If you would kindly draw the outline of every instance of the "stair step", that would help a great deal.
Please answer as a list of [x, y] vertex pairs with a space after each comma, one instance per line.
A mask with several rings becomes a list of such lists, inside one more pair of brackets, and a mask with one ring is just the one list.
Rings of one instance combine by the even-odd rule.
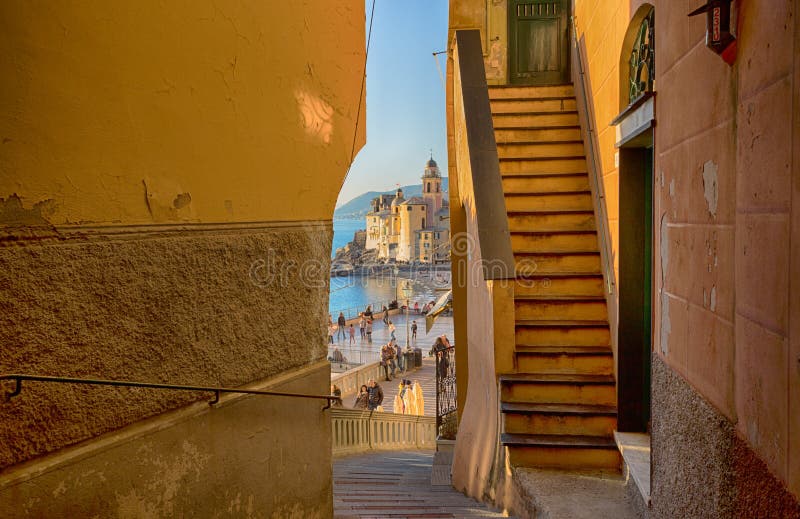
[[495, 137], [496, 143], [536, 142], [578, 141], [582, 139], [581, 130], [579, 126], [546, 126], [542, 127], [513, 127], [495, 128]]
[[557, 435], [516, 434], [504, 433], [500, 436], [502, 445], [527, 446], [564, 447], [573, 448], [604, 448], [616, 450], [616, 444], [613, 437], [597, 436]]
[[611, 406], [616, 405], [616, 388], [613, 376], [609, 374], [542, 373], [536, 374], [524, 374], [504, 375], [500, 377], [501, 389], [501, 401], [507, 402], [596, 405], [602, 405]]
[[500, 113], [492, 113], [493, 125], [495, 129], [515, 127], [535, 127], [558, 126], [574, 126], [579, 125], [578, 112], [573, 110], [565, 111], [550, 112], [546, 111], [542, 112], [522, 112]]
[[515, 350], [516, 368], [519, 373], [553, 373], [578, 374], [612, 375], [614, 367], [614, 359], [610, 347], [598, 348], [594, 351], [582, 350], [576, 347], [559, 349], [555, 347], [543, 348], [527, 348], [516, 346]]
[[615, 406], [584, 405], [543, 404], [508, 402], [503, 402], [501, 405], [501, 412], [506, 413], [531, 414], [554, 415], [570, 415], [593, 416], [617, 416], [617, 410]]
[[613, 352], [609, 346], [540, 346], [524, 344], [516, 344], [515, 349], [515, 353], [523, 353], [533, 355], [569, 355], [578, 356], [582, 355], [591, 356], [613, 356]]
[[539, 253], [514, 253], [516, 273], [523, 276], [529, 273], [536, 272], [546, 273], [555, 272], [575, 272], [596, 273], [601, 272], [601, 263], [599, 251], [579, 251], [575, 252], [565, 251], [552, 251]]
[[532, 176], [535, 175], [547, 175], [579, 173], [587, 173], [586, 161], [584, 156], [569, 158], [562, 157], [550, 158], [522, 159], [499, 159], [499, 166], [500, 172], [503, 177], [509, 176], [520, 175]]
[[535, 212], [530, 211], [526, 212], [509, 212], [508, 218], [509, 231], [514, 232], [537, 231], [541, 232], [584, 231], [596, 230], [593, 211], [571, 211], [567, 212], [543, 211]]
[[584, 152], [583, 141], [577, 141], [555, 142], [531, 142], [509, 143], [497, 143], [498, 156], [501, 160], [518, 159], [553, 158], [584, 158]]
[[593, 211], [593, 202], [590, 192], [563, 192], [559, 193], [505, 193], [506, 211], [511, 212], [546, 211]]
[[538, 97], [534, 98], [522, 97], [512, 98], [508, 98], [490, 99], [492, 113], [547, 112], [575, 111], [577, 109], [576, 105], [576, 101], [574, 97]]
[[558, 193], [591, 192], [588, 175], [585, 173], [567, 173], [569, 174], [549, 175], [524, 175], [506, 176], [502, 177], [503, 190], [506, 194], [527, 193]]
[[575, 385], [596, 385], [601, 386], [614, 385], [615, 381], [613, 375], [577, 374], [559, 374], [539, 373], [523, 374], [518, 373], [514, 374], [501, 375], [499, 378], [501, 384], [553, 384], [557, 383]]
[[533, 320], [517, 319], [515, 322], [515, 326], [541, 327], [556, 327], [579, 328], [586, 328], [601, 327], [608, 328], [608, 322], [603, 320]]
[[509, 434], [525, 434], [571, 436], [612, 437], [617, 425], [617, 409], [613, 406], [584, 405], [542, 404], [503, 402], [500, 409], [503, 414], [503, 432]]
[[516, 253], [541, 253], [549, 250], [582, 251], [598, 251], [598, 242], [596, 232], [592, 231], [539, 232], [520, 232], [518, 231], [510, 234], [512, 251]]
[[568, 295], [552, 296], [530, 295], [515, 295], [515, 301], [523, 301], [539, 303], [558, 302], [606, 302], [605, 297], [601, 295], [586, 296]]
[[564, 321], [549, 322], [545, 321], [524, 321], [520, 320], [515, 322], [515, 343], [519, 345], [534, 346], [600, 346], [607, 347], [610, 342], [610, 333], [607, 321], [590, 322], [582, 321], [578, 322]]
[[565, 84], [561, 85], [537, 86], [495, 85], [489, 87], [489, 99], [514, 98], [553, 97], [575, 97], [574, 89], [572, 84]]

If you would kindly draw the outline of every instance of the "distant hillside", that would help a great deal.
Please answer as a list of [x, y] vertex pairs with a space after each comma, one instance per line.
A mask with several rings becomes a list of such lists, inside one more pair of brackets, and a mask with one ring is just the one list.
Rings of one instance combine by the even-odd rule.
[[[335, 210], [334, 215], [335, 218], [346, 218], [359, 219], [365, 217], [367, 213], [371, 210], [371, 200], [382, 194], [393, 194], [397, 189], [382, 192], [370, 191], [362, 194], [352, 199]], [[402, 186], [403, 193], [405, 198], [422, 195], [422, 184]], [[443, 191], [447, 192], [449, 184], [446, 176], [442, 182]]]

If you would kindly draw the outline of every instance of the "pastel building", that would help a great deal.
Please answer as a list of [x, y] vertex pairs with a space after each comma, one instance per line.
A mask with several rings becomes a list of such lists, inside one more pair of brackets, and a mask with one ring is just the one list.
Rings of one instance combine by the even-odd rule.
[[366, 217], [367, 239], [366, 246], [368, 250], [378, 250], [378, 259], [393, 260], [404, 262], [443, 263], [449, 261], [449, 206], [447, 201], [443, 199], [442, 178], [436, 162], [432, 158], [427, 162], [422, 178], [423, 195], [406, 199], [401, 188], [397, 190], [394, 197], [390, 195], [381, 195], [372, 200], [373, 209]]

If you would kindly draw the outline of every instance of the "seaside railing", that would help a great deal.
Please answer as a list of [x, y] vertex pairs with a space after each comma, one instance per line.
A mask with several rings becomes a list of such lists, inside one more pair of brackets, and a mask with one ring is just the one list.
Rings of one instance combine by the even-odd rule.
[[[334, 345], [328, 347], [328, 359], [331, 360], [332, 370], [335, 366], [342, 365], [337, 370], [344, 371], [345, 366], [361, 365], [380, 361], [380, 345], [376, 346], [376, 351], [366, 351], [362, 349], [352, 348], [343, 348]], [[341, 360], [334, 354], [336, 348], [342, 356]]]
[[370, 306], [373, 313], [376, 314], [380, 313], [384, 305], [388, 308], [393, 301], [387, 300], [380, 300], [356, 306], [331, 311], [330, 314], [335, 324], [336, 323], [339, 313], [343, 313], [346, 320], [358, 318], [361, 313], [365, 311], [368, 306]]

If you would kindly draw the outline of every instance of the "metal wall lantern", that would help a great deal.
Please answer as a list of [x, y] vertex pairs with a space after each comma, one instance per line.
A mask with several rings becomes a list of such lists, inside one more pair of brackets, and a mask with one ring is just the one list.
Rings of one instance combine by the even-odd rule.
[[721, 56], [726, 63], [732, 65], [736, 57], [736, 39], [731, 30], [731, 6], [732, 0], [708, 0], [706, 4], [688, 14], [689, 18], [706, 12], [707, 20], [706, 46]]

